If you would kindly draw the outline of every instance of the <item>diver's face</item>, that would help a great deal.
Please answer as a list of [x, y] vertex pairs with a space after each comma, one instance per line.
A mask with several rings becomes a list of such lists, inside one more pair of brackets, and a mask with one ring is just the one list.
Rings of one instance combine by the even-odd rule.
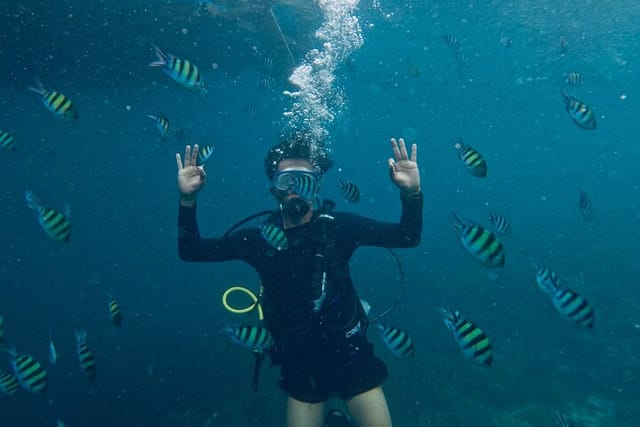
[[[313, 167], [309, 161], [302, 159], [285, 159], [279, 163], [277, 168], [277, 172], [282, 172], [286, 170], [297, 170], [304, 171], [313, 172]], [[300, 197], [299, 195], [294, 192], [290, 190], [285, 191], [274, 188], [273, 192], [279, 202], [285, 202], [293, 198]]]

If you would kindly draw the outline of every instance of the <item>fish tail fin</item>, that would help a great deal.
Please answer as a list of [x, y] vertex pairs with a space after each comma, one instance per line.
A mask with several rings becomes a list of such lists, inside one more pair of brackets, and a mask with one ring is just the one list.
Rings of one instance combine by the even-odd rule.
[[36, 194], [32, 191], [28, 189], [25, 192], [25, 199], [27, 204], [29, 208], [37, 212], [41, 212], [44, 208], [41, 201], [40, 200]]
[[44, 96], [46, 92], [46, 90], [44, 86], [41, 81], [37, 78], [35, 80], [35, 87], [28, 87], [28, 91], [29, 90], [38, 94], [42, 96]]
[[158, 59], [148, 64], [149, 67], [162, 67], [166, 66], [167, 62], [167, 58], [166, 54], [163, 53], [157, 45], [153, 45], [153, 48], [156, 55]]
[[449, 222], [449, 225], [453, 227], [454, 229], [459, 230], [464, 226], [464, 223], [460, 217], [455, 211], [451, 210], [451, 213], [454, 218], [454, 222]]

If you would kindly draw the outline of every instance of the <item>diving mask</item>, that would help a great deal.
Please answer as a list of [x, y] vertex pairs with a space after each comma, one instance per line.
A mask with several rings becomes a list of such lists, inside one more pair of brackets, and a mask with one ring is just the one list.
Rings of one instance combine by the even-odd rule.
[[311, 171], [303, 169], [292, 169], [287, 169], [275, 173], [273, 179], [273, 184], [276, 189], [283, 191], [295, 191], [295, 187], [300, 187], [304, 185], [313, 187], [317, 189], [317, 174]]

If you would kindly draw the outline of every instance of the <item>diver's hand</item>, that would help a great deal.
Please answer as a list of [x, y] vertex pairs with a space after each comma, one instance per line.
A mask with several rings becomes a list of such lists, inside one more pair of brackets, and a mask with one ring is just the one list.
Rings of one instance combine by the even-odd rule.
[[400, 188], [403, 193], [408, 194], [412, 194], [420, 191], [420, 176], [417, 161], [417, 145], [413, 144], [411, 148], [411, 156], [409, 159], [404, 139], [400, 138], [397, 142], [395, 138], [391, 138], [391, 143], [395, 158], [388, 158], [390, 176], [393, 183]]
[[203, 166], [197, 166], [199, 146], [195, 144], [192, 152], [190, 144], [185, 147], [184, 164], [179, 153], [176, 154], [176, 159], [178, 170], [178, 186], [182, 205], [189, 206], [193, 206], [196, 194], [200, 191], [205, 184], [206, 180], [206, 174]]

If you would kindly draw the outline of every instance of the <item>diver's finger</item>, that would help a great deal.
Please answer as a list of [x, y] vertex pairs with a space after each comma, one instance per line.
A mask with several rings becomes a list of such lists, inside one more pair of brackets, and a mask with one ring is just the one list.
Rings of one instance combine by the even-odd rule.
[[398, 160], [400, 159], [400, 151], [399, 151], [397, 142], [395, 138], [391, 138], [391, 142], [395, 159]]
[[411, 161], [418, 163], [417, 162], [417, 144], [413, 143], [411, 147]]
[[176, 157], [177, 167], [179, 171], [183, 169], [183, 165], [180, 154], [178, 153], [176, 153]]
[[197, 166], [197, 162], [199, 150], [199, 146], [198, 144], [194, 144], [192, 154], [192, 158], [191, 165], [193, 166]]
[[184, 166], [187, 167], [191, 165], [191, 146], [189, 145], [188, 144], [185, 148], [184, 162]]
[[401, 160], [407, 160], [408, 158], [408, 154], [406, 148], [405, 142], [403, 138], [399, 138], [399, 145], [401, 157]]
[[389, 171], [390, 177], [393, 179], [397, 171], [396, 166], [396, 162], [391, 158], [388, 159]]

